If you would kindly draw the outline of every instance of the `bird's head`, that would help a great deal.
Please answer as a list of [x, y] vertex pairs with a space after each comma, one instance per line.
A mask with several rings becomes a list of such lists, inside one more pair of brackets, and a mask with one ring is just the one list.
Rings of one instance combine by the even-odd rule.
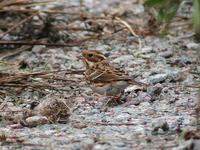
[[95, 63], [98, 63], [107, 59], [104, 55], [104, 54], [96, 50], [83, 50], [82, 53], [83, 60], [86, 66], [86, 67], [90, 67], [94, 66]]

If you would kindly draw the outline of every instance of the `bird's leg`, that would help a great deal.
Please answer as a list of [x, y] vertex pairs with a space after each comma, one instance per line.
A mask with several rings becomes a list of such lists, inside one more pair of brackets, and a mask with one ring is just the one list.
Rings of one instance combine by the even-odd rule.
[[108, 100], [104, 103], [106, 104], [103, 104], [103, 107], [106, 107], [109, 102], [112, 101], [113, 97], [111, 96], [107, 96]]
[[121, 92], [120, 94], [119, 94], [115, 96], [107, 96], [108, 99], [104, 105], [105, 107], [109, 102], [114, 101], [118, 104], [122, 103], [121, 99], [120, 101], [122, 94]]
[[120, 94], [116, 96], [115, 95], [113, 99], [117, 102], [119, 102], [121, 98], [122, 94], [121, 92]]

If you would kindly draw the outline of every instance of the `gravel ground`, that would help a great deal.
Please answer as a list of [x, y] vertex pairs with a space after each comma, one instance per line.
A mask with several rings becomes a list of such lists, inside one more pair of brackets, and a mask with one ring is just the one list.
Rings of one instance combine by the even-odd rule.
[[[197, 59], [200, 46], [192, 39], [193, 31], [184, 29], [181, 25], [177, 27], [170, 28], [170, 34], [163, 38], [156, 35], [152, 35], [139, 36], [142, 43], [140, 48], [137, 42], [137, 38], [133, 37], [127, 30], [119, 32], [108, 38], [90, 41], [83, 45], [79, 46], [59, 48], [55, 48], [43, 46], [33, 46], [30, 51], [25, 51], [10, 59], [10, 61], [23, 60], [26, 64], [25, 70], [39, 71], [57, 69], [83, 69], [83, 63], [77, 57], [83, 49], [96, 49], [101, 51], [107, 55], [113, 65], [118, 66], [128, 72], [130, 76], [134, 77], [138, 80], [152, 84], [147, 90], [143, 90], [135, 86], [131, 86], [126, 89], [127, 100], [124, 104], [113, 106], [104, 106], [104, 102], [98, 101], [85, 81], [82, 75], [72, 75], [66, 76], [66, 79], [79, 79], [79, 84], [73, 83], [65, 85], [65, 91], [53, 91], [42, 97], [38, 92], [26, 91], [22, 92], [20, 99], [25, 103], [19, 104], [19, 107], [26, 107], [26, 102], [33, 101], [44, 101], [46, 97], [51, 100], [55, 99], [56, 94], [69, 100], [69, 94], [73, 105], [73, 111], [66, 123], [54, 123], [42, 125], [35, 127], [14, 128], [6, 123], [0, 123], [0, 134], [4, 133], [10, 137], [19, 137], [18, 142], [12, 143], [12, 139], [8, 142], [0, 142], [2, 150], [19, 149], [34, 150], [53, 149], [58, 150], [63, 149], [76, 150], [80, 149], [91, 150], [103, 150], [112, 149], [119, 150], [144, 149], [148, 150], [161, 149], [171, 149], [178, 146], [177, 136], [178, 130], [195, 129], [195, 110], [198, 94], [197, 89], [188, 86], [196, 83], [200, 79], [194, 72], [200, 74], [200, 69]], [[85, 4], [89, 12], [98, 15], [107, 12], [114, 13], [117, 8], [121, 9], [126, 12], [123, 20], [130, 21], [135, 19], [140, 21], [145, 18], [144, 11], [144, 7], [140, 4], [136, 4], [132, 1], [125, 0], [125, 1], [116, 0], [108, 1], [98, 1], [86, 0]], [[92, 34], [85, 31], [75, 32], [67, 32], [57, 33], [60, 36], [71, 39], [79, 38]], [[54, 20], [70, 21], [70, 18], [66, 15], [57, 15]], [[104, 29], [100, 32], [109, 32], [112, 30], [103, 22]], [[74, 26], [84, 26], [83, 22], [79, 21], [70, 23]], [[9, 95], [3, 100], [12, 103], [16, 102]], [[79, 2], [71, 1], [70, 3], [75, 5]], [[65, 3], [59, 3], [58, 5], [65, 5]], [[25, 141], [23, 145], [20, 141]]]

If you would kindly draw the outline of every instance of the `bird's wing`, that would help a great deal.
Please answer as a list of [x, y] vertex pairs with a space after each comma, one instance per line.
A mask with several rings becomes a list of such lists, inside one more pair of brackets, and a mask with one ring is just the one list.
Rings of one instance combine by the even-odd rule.
[[127, 81], [132, 79], [125, 73], [125, 72], [114, 67], [110, 65], [106, 62], [100, 62], [102, 63], [97, 63], [95, 66], [91, 68], [87, 71], [86, 72], [86, 76], [89, 81], [94, 82], [108, 82], [117, 81], [125, 80]]

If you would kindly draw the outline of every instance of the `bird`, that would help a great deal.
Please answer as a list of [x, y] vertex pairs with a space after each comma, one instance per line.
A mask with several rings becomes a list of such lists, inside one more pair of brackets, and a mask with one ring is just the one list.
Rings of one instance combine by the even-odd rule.
[[142, 86], [147, 86], [147, 84], [136, 81], [128, 75], [125, 71], [115, 67], [109, 63], [109, 61], [105, 55], [99, 51], [97, 50], [83, 50], [81, 54], [82, 54], [81, 58], [86, 68], [84, 72], [84, 75], [87, 82], [90, 86], [94, 93], [96, 93], [103, 96], [115, 97], [119, 98], [124, 91], [128, 86], [132, 84], [136, 84]]

